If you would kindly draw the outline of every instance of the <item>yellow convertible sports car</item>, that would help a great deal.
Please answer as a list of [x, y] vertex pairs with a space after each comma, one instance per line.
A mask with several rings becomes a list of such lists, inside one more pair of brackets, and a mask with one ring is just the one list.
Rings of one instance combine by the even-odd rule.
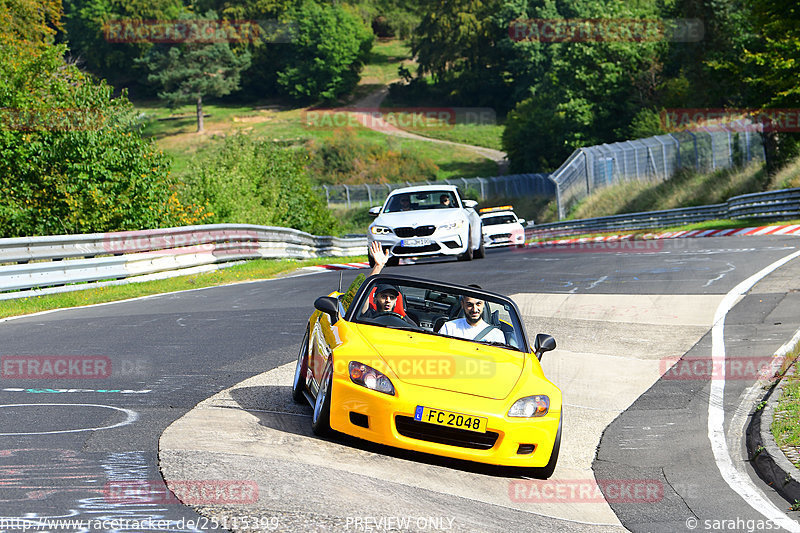
[[539, 362], [543, 353], [555, 348], [555, 341], [549, 335], [537, 334], [531, 351], [516, 304], [504, 296], [477, 288], [402, 276], [381, 274], [367, 278], [359, 287], [318, 298], [298, 356], [292, 389], [295, 402], [308, 402], [313, 406], [312, 429], [318, 436], [333, 430], [384, 445], [482, 463], [526, 468], [525, 474], [545, 479], [551, 475], [557, 462], [561, 435], [561, 391], [545, 377]]

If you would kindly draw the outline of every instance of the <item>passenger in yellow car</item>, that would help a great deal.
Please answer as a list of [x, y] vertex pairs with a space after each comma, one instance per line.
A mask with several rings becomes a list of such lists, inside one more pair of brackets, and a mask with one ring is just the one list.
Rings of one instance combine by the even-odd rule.
[[461, 299], [461, 307], [464, 313], [464, 317], [447, 322], [440, 328], [439, 333], [444, 335], [462, 338], [470, 340], [506, 343], [505, 336], [500, 329], [488, 323], [482, 319], [485, 304], [484, 300], [464, 296]]

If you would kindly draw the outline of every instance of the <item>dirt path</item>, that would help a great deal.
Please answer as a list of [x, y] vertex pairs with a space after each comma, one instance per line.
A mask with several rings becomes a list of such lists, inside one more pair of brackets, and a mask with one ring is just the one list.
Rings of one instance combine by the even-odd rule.
[[[361, 125], [375, 131], [389, 135], [405, 138], [453, 146], [469, 150], [497, 163], [499, 174], [505, 174], [508, 164], [507, 153], [489, 148], [427, 137], [403, 130], [387, 122], [380, 117], [375, 115], [381, 104], [388, 94], [388, 85], [387, 85], [355, 102], [351, 107], [365, 111], [354, 111], [353, 114]], [[366, 110], [375, 110], [371, 112]]]

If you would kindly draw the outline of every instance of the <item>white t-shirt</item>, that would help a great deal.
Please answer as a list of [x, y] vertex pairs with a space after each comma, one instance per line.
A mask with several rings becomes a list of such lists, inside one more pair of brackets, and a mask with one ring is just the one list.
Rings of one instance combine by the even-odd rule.
[[[475, 326], [471, 326], [464, 317], [451, 321], [445, 323], [440, 330], [439, 333], [450, 336], [472, 340], [482, 332], [485, 328], [489, 327], [488, 323], [481, 319]], [[497, 342], [506, 343], [505, 336], [500, 329], [496, 328], [490, 330], [480, 341]]]

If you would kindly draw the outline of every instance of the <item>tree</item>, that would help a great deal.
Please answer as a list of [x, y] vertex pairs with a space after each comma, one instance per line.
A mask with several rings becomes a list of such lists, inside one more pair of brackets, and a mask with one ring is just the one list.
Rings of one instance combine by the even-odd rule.
[[344, 6], [334, 5], [320, 5], [312, 1], [305, 1], [301, 7], [293, 10], [289, 14], [292, 24], [291, 41], [284, 59], [284, 65], [278, 74], [278, 83], [286, 94], [298, 100], [319, 100], [332, 101], [355, 88], [359, 80], [359, 73], [369, 55], [374, 37], [371, 29], [366, 26], [362, 19]]
[[[197, 132], [203, 132], [203, 96], [221, 97], [239, 88], [241, 72], [250, 65], [250, 54], [246, 50], [236, 54], [232, 51], [228, 42], [199, 43], [188, 42], [179, 46], [170, 47], [165, 53], [155, 49], [141, 60], [149, 67], [150, 73], [147, 80], [159, 84], [164, 90], [158, 94], [172, 107], [187, 103], [196, 102]], [[205, 20], [217, 19], [211, 12]]]

